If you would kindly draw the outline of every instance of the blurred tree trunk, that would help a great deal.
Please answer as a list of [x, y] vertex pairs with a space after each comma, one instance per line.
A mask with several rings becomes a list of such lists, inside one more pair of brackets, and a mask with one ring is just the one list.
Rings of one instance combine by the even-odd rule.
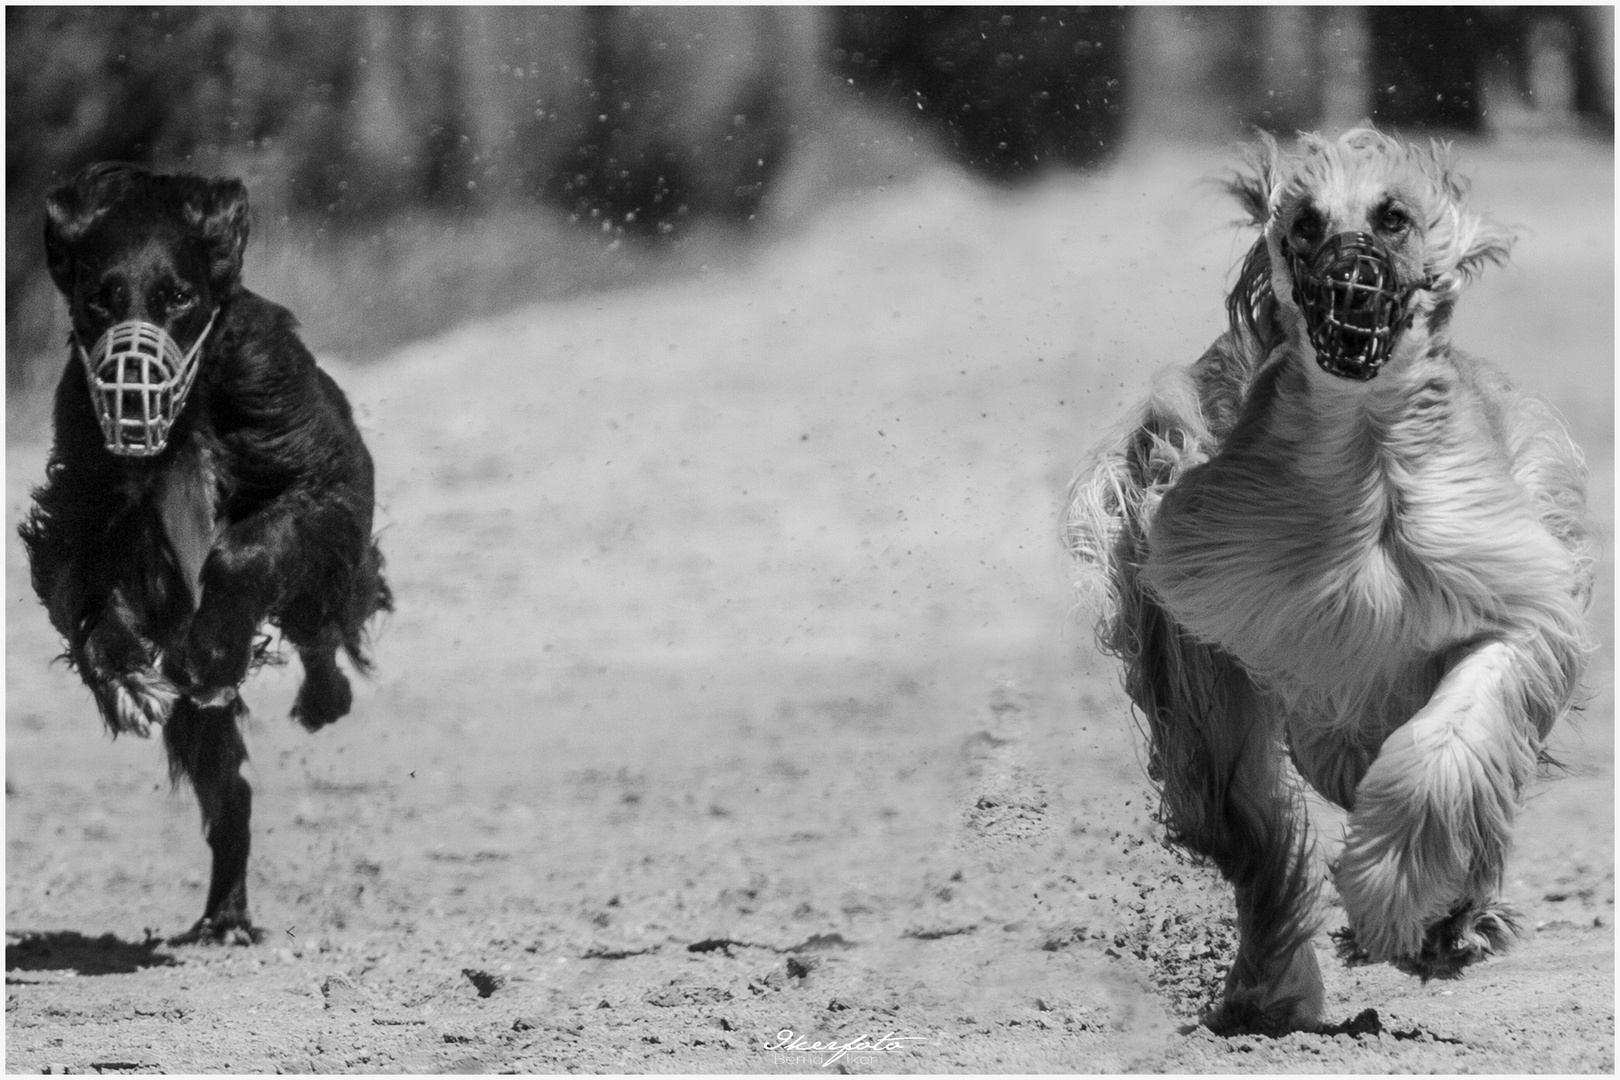
[[1056, 168], [1095, 168], [1117, 152], [1121, 141], [1126, 28], [1136, 13], [1114, 7], [842, 7], [832, 16], [831, 69], [862, 97], [884, 106], [906, 125], [920, 120], [941, 134], [949, 155], [981, 174], [1011, 183]]
[[579, 124], [587, 113], [584, 86], [589, 76], [588, 13], [577, 7], [535, 8], [462, 8], [457, 46], [458, 128], [466, 143], [455, 183], [465, 188], [474, 205], [514, 199], [531, 200], [543, 191], [547, 179], [571, 148], [564, 133]]
[[810, 50], [819, 39], [797, 9], [773, 7], [651, 8], [594, 7], [587, 9], [589, 71], [586, 119], [575, 134], [570, 155], [552, 187], [553, 196], [580, 215], [601, 218], [608, 228], [666, 234], [688, 215], [709, 215], [736, 222], [752, 219], [768, 185], [791, 151], [791, 134], [807, 102], [798, 96], [819, 60]]
[[1318, 20], [1313, 9], [1291, 6], [1276, 6], [1263, 9], [1260, 71], [1261, 101], [1257, 103], [1259, 122], [1270, 131], [1284, 134], [1314, 126], [1319, 118], [1321, 105], [1321, 80], [1317, 56]]
[[1335, 7], [1323, 10], [1320, 53], [1322, 95], [1320, 125], [1326, 132], [1340, 132], [1370, 118], [1374, 109], [1369, 54], [1370, 36], [1367, 11], [1361, 7]]
[[1595, 5], [1579, 9], [1583, 32], [1580, 36], [1583, 49], [1582, 83], [1587, 89], [1582, 103], [1583, 111], [1588, 111], [1598, 118], [1608, 137], [1613, 138], [1614, 107], [1615, 43], [1616, 36], [1615, 7], [1611, 5]]
[[1255, 79], [1241, 67], [1245, 23], [1257, 17], [1256, 9], [1159, 7], [1132, 8], [1126, 34], [1125, 71], [1126, 132], [1128, 141], [1192, 140], [1225, 142], [1242, 134], [1247, 98]]

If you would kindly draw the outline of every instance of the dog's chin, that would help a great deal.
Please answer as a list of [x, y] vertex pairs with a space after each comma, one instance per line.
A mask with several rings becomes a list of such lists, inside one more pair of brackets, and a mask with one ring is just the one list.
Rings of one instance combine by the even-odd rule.
[[1385, 366], [1383, 362], [1375, 363], [1366, 363], [1353, 359], [1332, 356], [1321, 352], [1316, 352], [1316, 361], [1321, 370], [1339, 379], [1354, 383], [1366, 383], [1372, 381]]
[[1413, 321], [1409, 318], [1394, 330], [1394, 340], [1386, 353], [1373, 360], [1354, 355], [1336, 355], [1328, 351], [1314, 349], [1307, 340], [1305, 348], [1314, 358], [1314, 366], [1332, 378], [1325, 381], [1335, 386], [1350, 389], [1372, 385], [1380, 376], [1406, 368], [1413, 357], [1421, 353], [1425, 346], [1425, 338], [1413, 330]]
[[1387, 369], [1393, 356], [1380, 358], [1371, 361], [1355, 355], [1338, 355], [1326, 350], [1317, 350], [1303, 334], [1297, 348], [1301, 364], [1307, 370], [1314, 369], [1312, 382], [1338, 393], [1351, 393], [1376, 385], [1377, 377]]
[[1410, 314], [1389, 330], [1391, 340], [1387, 347], [1370, 355], [1371, 350], [1317, 348], [1303, 328], [1297, 340], [1302, 357], [1311, 357], [1312, 365], [1330, 378], [1323, 380], [1326, 384], [1346, 389], [1373, 384], [1380, 376], [1405, 367], [1425, 346], [1425, 337], [1415, 327], [1415, 320]]

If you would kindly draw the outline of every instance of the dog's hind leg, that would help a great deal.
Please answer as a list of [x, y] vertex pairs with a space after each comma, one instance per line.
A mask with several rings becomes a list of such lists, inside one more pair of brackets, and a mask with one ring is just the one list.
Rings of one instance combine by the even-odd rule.
[[281, 626], [288, 639], [297, 647], [305, 674], [291, 713], [311, 733], [347, 714], [352, 706], [352, 690], [349, 680], [336, 664], [336, 653], [340, 648], [361, 675], [369, 672], [369, 661], [364, 650], [365, 624], [375, 614], [392, 610], [392, 597], [382, 573], [382, 557], [374, 544], [369, 544], [357, 565], [342, 605], [333, 605], [326, 596], [303, 595], [290, 600], [281, 613]]
[[201, 705], [188, 697], [180, 699], [164, 732], [172, 779], [189, 778], [198, 799], [206, 839], [212, 853], [212, 870], [204, 915], [190, 930], [171, 939], [171, 943], [254, 943], [262, 938], [262, 932], [253, 927], [247, 910], [246, 873], [250, 847], [251, 787], [239, 772], [247, 756], [237, 721], [247, 710], [236, 697], [220, 705]]
[[1183, 636], [1168, 620], [1145, 609], [1144, 646], [1159, 654], [1137, 668], [1141, 679], [1130, 688], [1148, 717], [1152, 751], [1150, 770], [1162, 789], [1162, 813], [1172, 840], [1211, 860], [1235, 890], [1240, 948], [1224, 984], [1221, 1001], [1203, 1018], [1206, 1025], [1220, 1033], [1255, 1032], [1273, 1034], [1319, 1026], [1325, 993], [1312, 942], [1318, 919], [1310, 843], [1299, 792], [1284, 776], [1279, 716], [1255, 690], [1246, 673], [1229, 657]]
[[1390, 962], [1424, 978], [1453, 976], [1464, 966], [1507, 948], [1518, 931], [1513, 915], [1497, 902], [1522, 790], [1534, 773], [1540, 739], [1525, 712], [1529, 660], [1508, 642], [1492, 641], [1472, 648], [1454, 664], [1426, 705], [1387, 738], [1356, 791], [1346, 843], [1334, 876], [1349, 915], [1351, 937], [1342, 950], [1354, 958]]

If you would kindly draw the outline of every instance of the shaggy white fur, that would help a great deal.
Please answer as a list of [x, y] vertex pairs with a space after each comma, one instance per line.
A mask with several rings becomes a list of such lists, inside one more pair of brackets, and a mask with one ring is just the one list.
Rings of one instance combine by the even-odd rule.
[[[1172, 837], [1213, 860], [1236, 888], [1242, 943], [1221, 1004], [1207, 1019], [1216, 1028], [1274, 1030], [1317, 1024], [1322, 991], [1308, 943], [1317, 921], [1303, 811], [1277, 760], [1289, 750], [1302, 776], [1352, 816], [1334, 878], [1351, 920], [1346, 951], [1428, 976], [1448, 975], [1507, 944], [1514, 926], [1496, 901], [1516, 810], [1548, 729], [1572, 704], [1590, 643], [1583, 615], [1594, 573], [1581, 456], [1554, 415], [1487, 365], [1452, 348], [1447, 322], [1461, 288], [1484, 264], [1505, 259], [1512, 237], [1469, 209], [1445, 146], [1410, 147], [1363, 127], [1332, 141], [1308, 134], [1293, 153], [1264, 138], [1231, 189], [1263, 229], [1228, 300], [1229, 329], [1193, 367], [1162, 375], [1147, 403], [1075, 479], [1065, 535], [1101, 605], [1100, 644], [1125, 662], [1127, 687], [1147, 721], [1151, 763]], [[1284, 255], [1348, 231], [1373, 234], [1390, 250], [1401, 284], [1415, 289], [1388, 364], [1368, 382], [1339, 377], [1317, 365]]]

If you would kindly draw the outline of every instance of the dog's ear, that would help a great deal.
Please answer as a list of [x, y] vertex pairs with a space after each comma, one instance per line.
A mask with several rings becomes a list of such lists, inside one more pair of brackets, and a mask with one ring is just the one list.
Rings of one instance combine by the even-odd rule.
[[[1423, 164], [1438, 188], [1442, 203], [1438, 221], [1431, 228], [1432, 242], [1439, 246], [1432, 256], [1433, 266], [1441, 273], [1456, 272], [1464, 283], [1476, 276], [1488, 265], [1502, 265], [1507, 261], [1517, 237], [1513, 230], [1492, 221], [1468, 208], [1469, 182], [1454, 168], [1452, 150], [1450, 143], [1432, 140]], [[1414, 147], [1414, 152], [1422, 157], [1422, 151]]]
[[65, 295], [70, 295], [73, 287], [72, 248], [94, 218], [94, 214], [86, 214], [75, 190], [68, 184], [50, 191], [45, 199], [46, 213], [44, 236], [47, 269], [56, 287]]
[[1268, 353], [1280, 337], [1275, 324], [1276, 305], [1272, 287], [1270, 254], [1266, 238], [1263, 234], [1252, 245], [1242, 265], [1236, 282], [1226, 299], [1229, 322], [1233, 335], [1238, 338], [1246, 331], [1259, 344], [1262, 351]]
[[195, 178], [192, 188], [187, 193], [183, 207], [188, 224], [203, 237], [209, 248], [210, 282], [216, 293], [228, 292], [240, 282], [244, 254], [249, 232], [248, 193], [241, 181], [233, 178], [211, 179]]
[[75, 246], [89, 228], [128, 187], [132, 179], [145, 173], [140, 167], [117, 162], [104, 162], [88, 166], [69, 181], [50, 191], [46, 197], [45, 243], [47, 268], [54, 283], [65, 295], [70, 294], [73, 286], [73, 254]]
[[1488, 265], [1502, 265], [1506, 263], [1517, 238], [1513, 231], [1469, 210], [1454, 207], [1451, 212], [1455, 220], [1452, 231], [1451, 253], [1455, 260], [1455, 267], [1465, 281], [1477, 276]]
[[1243, 163], [1224, 184], [1225, 190], [1235, 198], [1248, 216], [1248, 223], [1263, 228], [1270, 216], [1272, 196], [1278, 173], [1279, 150], [1275, 139], [1263, 130], [1257, 132], [1257, 142], [1245, 152]]

